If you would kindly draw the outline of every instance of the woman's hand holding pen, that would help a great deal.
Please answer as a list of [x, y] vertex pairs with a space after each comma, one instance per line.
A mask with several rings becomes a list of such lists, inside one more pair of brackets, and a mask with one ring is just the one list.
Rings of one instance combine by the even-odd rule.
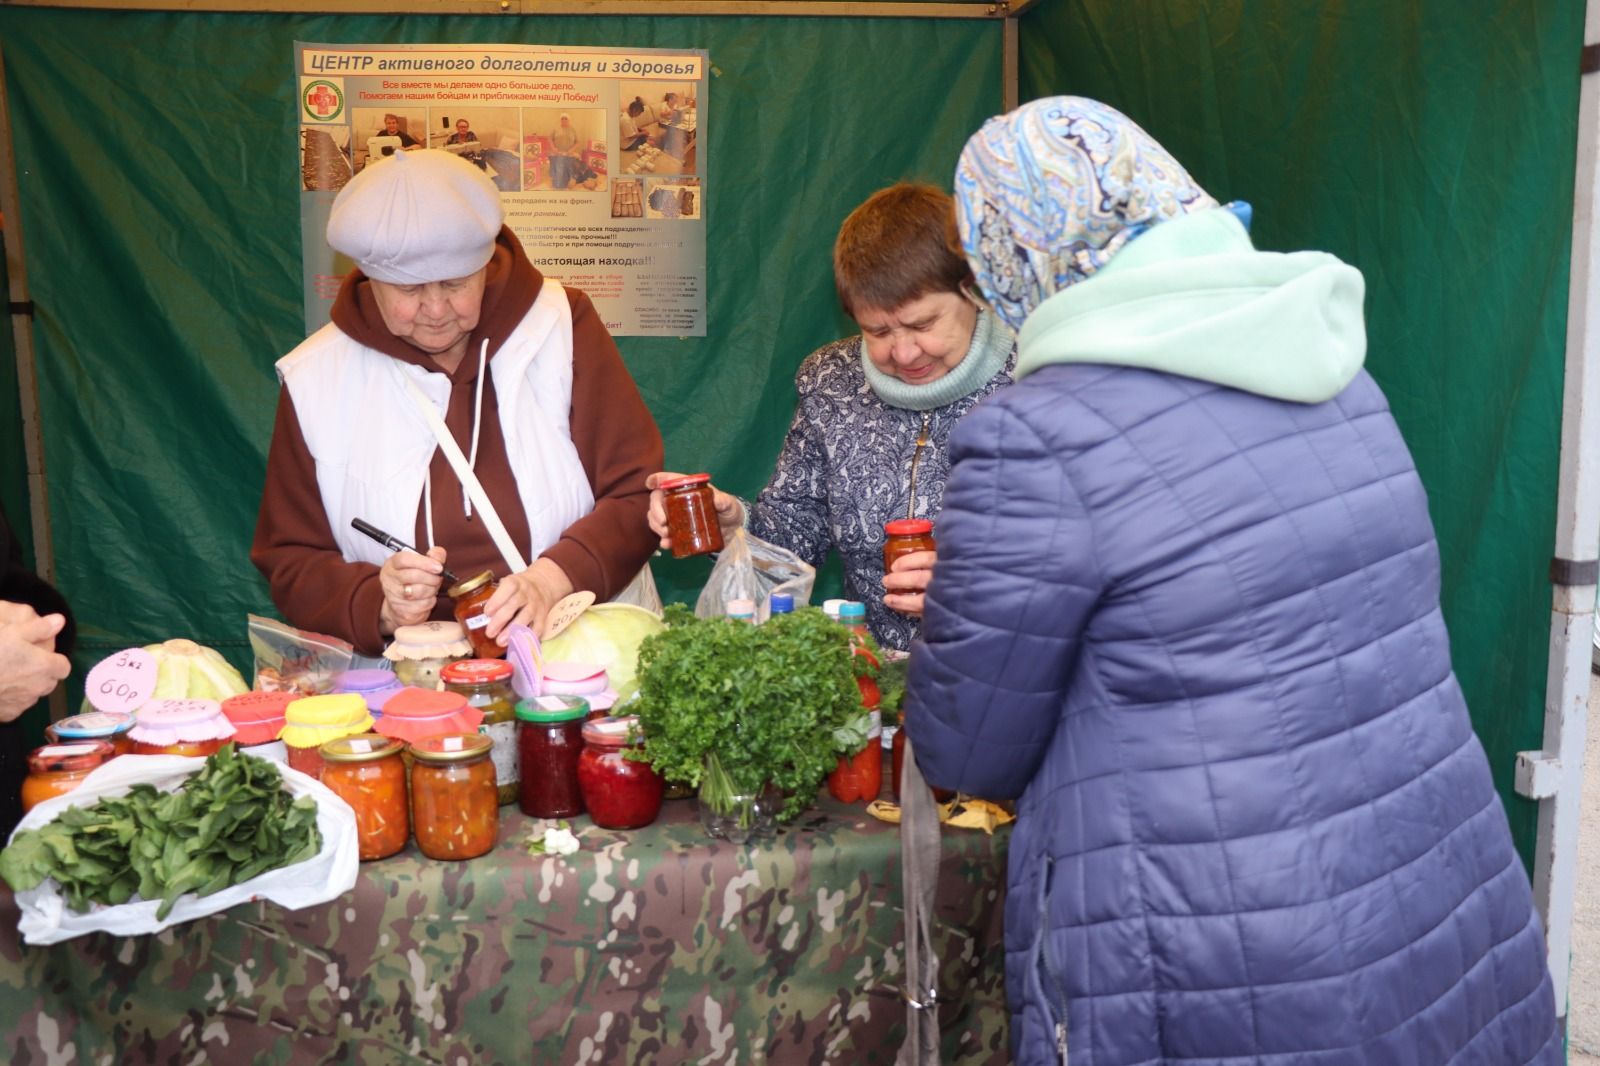
[[399, 626], [417, 624], [428, 619], [442, 590], [444, 565], [448, 554], [442, 546], [435, 545], [425, 555], [404, 549], [388, 557], [378, 573], [384, 596], [380, 612], [380, 633], [389, 637]]

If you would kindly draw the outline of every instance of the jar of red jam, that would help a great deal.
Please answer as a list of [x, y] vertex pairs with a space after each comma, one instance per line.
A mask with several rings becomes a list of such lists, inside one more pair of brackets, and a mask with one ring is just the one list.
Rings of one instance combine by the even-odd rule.
[[897, 559], [903, 556], [919, 552], [933, 552], [937, 548], [932, 534], [933, 524], [929, 519], [901, 519], [886, 523], [884, 527], [886, 537], [883, 549], [884, 573], [889, 573]]
[[664, 780], [648, 762], [627, 758], [627, 752], [638, 753], [638, 742], [629, 743], [629, 736], [636, 731], [636, 716], [591, 718], [582, 728], [584, 746], [578, 765], [579, 784], [583, 802], [595, 824], [606, 829], [635, 829], [651, 824], [659, 814], [663, 800]]
[[414, 762], [411, 775], [411, 822], [418, 846], [424, 855], [435, 860], [464, 860], [481, 856], [493, 848], [498, 838], [498, 801], [494, 768], [490, 758], [492, 742], [480, 733], [428, 736], [413, 743], [410, 748]]
[[710, 473], [701, 473], [660, 482], [672, 554], [675, 559], [721, 551], [724, 543], [714, 504], [714, 491], [710, 485]]
[[356, 816], [359, 860], [368, 861], [389, 857], [404, 848], [410, 836], [410, 819], [405, 766], [400, 757], [405, 744], [375, 733], [334, 739], [325, 743], [319, 749], [324, 765], [321, 781], [350, 805]]
[[588, 709], [587, 702], [579, 698], [559, 696], [541, 696], [520, 702], [517, 707], [520, 774], [519, 807], [528, 816], [544, 818], [570, 817], [584, 812], [584, 805], [578, 779], [578, 765], [582, 750], [582, 728]]
[[48, 744], [66, 744], [95, 740], [106, 741], [112, 745], [115, 755], [131, 754], [134, 744], [128, 734], [136, 719], [129, 713], [95, 711], [64, 718], [46, 726], [45, 737]]
[[34, 750], [28, 757], [28, 773], [21, 784], [21, 803], [24, 814], [43, 801], [72, 792], [92, 771], [116, 756], [112, 744], [101, 739], [74, 743], [49, 745]]
[[484, 571], [449, 588], [448, 593], [454, 602], [454, 615], [462, 626], [473, 649], [474, 656], [481, 659], [502, 658], [505, 653], [503, 648], [485, 633], [490, 620], [483, 610], [499, 586], [491, 571]]
[[517, 801], [519, 779], [515, 708], [517, 697], [512, 685], [514, 670], [512, 664], [502, 659], [472, 659], [450, 664], [442, 668], [440, 676], [445, 691], [457, 693], [466, 699], [469, 707], [477, 708], [482, 714], [481, 732], [492, 739], [491, 759], [495, 766], [501, 806]]
[[133, 742], [132, 754], [165, 754], [195, 757], [205, 757], [214, 753], [233, 738], [236, 729], [223, 714], [218, 701], [199, 699], [157, 699], [147, 703], [136, 712], [136, 720], [128, 735]]

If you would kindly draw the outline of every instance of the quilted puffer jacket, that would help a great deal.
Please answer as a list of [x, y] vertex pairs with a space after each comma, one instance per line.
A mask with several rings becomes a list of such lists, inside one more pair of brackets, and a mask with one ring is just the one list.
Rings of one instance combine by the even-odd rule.
[[1439, 558], [1423, 488], [1381, 391], [1362, 370], [1361, 275], [1329, 256], [1259, 254], [1227, 212], [1206, 212], [1150, 229], [1092, 279], [1049, 298], [1022, 330], [1018, 383], [981, 404], [957, 428], [921, 642], [914, 647], [907, 701], [909, 737], [929, 782], [994, 798], [1020, 797], [1008, 878], [1005, 974], [1016, 1062], [1106, 1066], [1171, 1063], [1193, 1066], [1505, 1066], [1561, 1062], [1552, 991], [1530, 888], [1454, 675], [1439, 600]]

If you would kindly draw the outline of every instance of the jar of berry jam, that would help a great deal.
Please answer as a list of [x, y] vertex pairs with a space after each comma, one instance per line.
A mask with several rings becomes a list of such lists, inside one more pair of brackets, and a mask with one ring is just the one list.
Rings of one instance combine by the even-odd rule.
[[672, 554], [676, 559], [721, 551], [725, 545], [716, 512], [709, 472], [660, 481]]
[[431, 736], [417, 740], [409, 747], [414, 760], [411, 776], [411, 823], [418, 846], [424, 855], [435, 860], [465, 860], [483, 855], [493, 848], [498, 838], [498, 802], [494, 767], [490, 759], [491, 741], [478, 733]]
[[919, 552], [936, 552], [936, 544], [932, 535], [933, 523], [927, 519], [902, 519], [888, 522], [884, 526], [886, 537], [883, 549], [884, 573], [890, 573], [894, 564], [900, 557]]
[[495, 640], [488, 637], [486, 631], [490, 620], [483, 610], [499, 586], [492, 571], [484, 571], [449, 588], [448, 593], [454, 602], [454, 615], [462, 626], [477, 658], [503, 658], [506, 651]]
[[21, 783], [21, 804], [24, 815], [42, 801], [72, 792], [95, 769], [116, 756], [112, 744], [101, 739], [80, 742], [49, 745], [34, 750], [28, 757], [28, 774]]
[[544, 818], [572, 817], [585, 810], [578, 779], [578, 765], [582, 750], [582, 728], [589, 705], [581, 698], [558, 696], [538, 696], [517, 704], [520, 777], [519, 807], [528, 816]]
[[648, 762], [629, 758], [627, 754], [639, 752], [638, 736], [630, 743], [630, 734], [637, 734], [637, 717], [626, 716], [591, 719], [582, 728], [584, 747], [578, 764], [578, 778], [584, 804], [596, 826], [609, 829], [635, 829], [651, 824], [659, 814], [663, 800], [664, 780]]

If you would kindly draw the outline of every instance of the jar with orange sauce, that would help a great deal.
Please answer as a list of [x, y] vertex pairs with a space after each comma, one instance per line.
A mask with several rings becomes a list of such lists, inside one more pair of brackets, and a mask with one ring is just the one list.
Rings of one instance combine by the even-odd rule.
[[106, 741], [112, 745], [115, 756], [132, 753], [133, 742], [128, 735], [135, 721], [134, 715], [127, 713], [94, 711], [63, 718], [46, 726], [45, 737], [48, 744], [66, 744], [94, 740]]
[[324, 764], [321, 782], [351, 806], [356, 817], [360, 861], [370, 861], [391, 856], [405, 847], [410, 835], [410, 820], [405, 767], [401, 757], [404, 743], [378, 734], [364, 734], [335, 739], [321, 744], [319, 751]]
[[132, 754], [164, 754], [195, 757], [204, 757], [213, 754], [232, 739], [237, 730], [223, 713], [219, 701], [200, 699], [156, 699], [147, 703], [136, 712], [136, 720], [128, 735], [133, 743]]
[[933, 523], [927, 519], [910, 518], [886, 522], [884, 528], [886, 537], [883, 549], [884, 573], [891, 572], [896, 561], [903, 556], [919, 552], [936, 552], [936, 544], [932, 535]]
[[21, 787], [21, 804], [24, 815], [42, 801], [66, 794], [76, 789], [91, 772], [116, 756], [112, 744], [101, 739], [80, 742], [48, 745], [34, 750], [28, 757], [28, 772]]
[[709, 472], [660, 481], [658, 487], [662, 491], [666, 522], [674, 558], [682, 558], [721, 551], [725, 544], [716, 512]]
[[492, 740], [481, 734], [453, 734], [421, 738], [412, 744], [411, 807], [412, 827], [419, 848], [426, 857], [438, 860], [467, 860], [488, 853], [497, 842], [499, 806], [494, 766], [490, 758]]
[[490, 617], [484, 613], [484, 608], [499, 586], [492, 571], [484, 571], [449, 588], [448, 593], [454, 602], [454, 615], [462, 626], [473, 648], [474, 656], [481, 659], [505, 657], [505, 649], [487, 635], [486, 630]]

